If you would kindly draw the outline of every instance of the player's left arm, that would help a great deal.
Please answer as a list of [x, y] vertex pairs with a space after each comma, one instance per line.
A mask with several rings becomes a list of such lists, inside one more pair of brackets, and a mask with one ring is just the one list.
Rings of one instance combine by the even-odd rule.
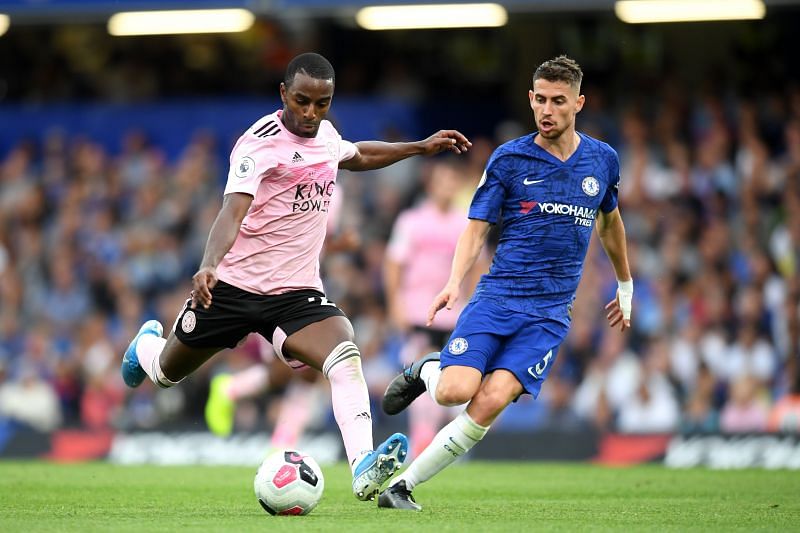
[[455, 130], [440, 130], [426, 139], [413, 142], [400, 142], [392, 143], [380, 141], [363, 141], [354, 143], [356, 150], [354, 156], [339, 162], [339, 168], [354, 171], [361, 171], [382, 168], [404, 159], [417, 155], [433, 155], [446, 151], [451, 151], [457, 154], [465, 153], [472, 144], [464, 135]]
[[633, 288], [633, 282], [628, 261], [625, 229], [618, 207], [609, 212], [599, 211], [596, 228], [600, 241], [613, 266], [618, 282], [618, 288], [616, 298], [607, 304], [605, 308], [608, 312], [607, 317], [611, 328], [619, 324], [622, 332], [630, 328]]

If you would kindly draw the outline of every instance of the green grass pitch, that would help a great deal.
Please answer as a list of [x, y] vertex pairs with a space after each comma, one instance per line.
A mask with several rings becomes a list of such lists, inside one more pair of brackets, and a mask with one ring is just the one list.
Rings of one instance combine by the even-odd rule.
[[739, 471], [669, 470], [659, 466], [612, 468], [581, 464], [511, 463], [468, 462], [456, 465], [414, 492], [424, 509], [421, 513], [378, 509], [374, 502], [358, 502], [350, 493], [350, 476], [345, 464], [323, 467], [327, 487], [322, 502], [310, 515], [303, 517], [271, 517], [262, 511], [251, 491], [255, 468], [119, 466], [100, 463], [60, 465], [38, 462], [0, 462], [0, 532], [66, 531], [204, 531], [385, 531], [389, 532], [412, 531], [619, 531], [800, 531], [800, 473], [789, 471], [743, 470]]

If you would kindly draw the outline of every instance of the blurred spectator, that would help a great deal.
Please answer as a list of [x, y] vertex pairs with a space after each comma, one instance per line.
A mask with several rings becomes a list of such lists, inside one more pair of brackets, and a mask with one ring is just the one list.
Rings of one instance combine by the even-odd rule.
[[759, 397], [761, 392], [758, 379], [752, 376], [743, 375], [731, 383], [729, 394], [729, 398], [722, 410], [720, 418], [720, 429], [726, 433], [740, 433], [764, 431], [767, 427], [768, 407], [764, 401]]
[[772, 432], [776, 432], [800, 434], [800, 373], [795, 378], [792, 388], [788, 393], [775, 403], [769, 415], [767, 429]]
[[680, 409], [676, 396], [667, 376], [668, 363], [668, 344], [663, 339], [655, 339], [650, 341], [645, 354], [644, 367], [638, 378], [635, 391], [620, 404], [617, 427], [621, 431], [627, 433], [665, 433], [674, 431], [678, 427], [680, 415]]
[[589, 364], [584, 378], [575, 391], [573, 402], [573, 409], [583, 419], [604, 430], [613, 428], [613, 417], [634, 394], [640, 381], [641, 367], [635, 354], [624, 349], [623, 337], [617, 331], [605, 331], [598, 355]]
[[684, 411], [680, 425], [680, 430], [684, 433], [713, 433], [719, 430], [719, 414], [714, 405], [715, 387], [715, 380], [708, 368], [703, 365], [699, 367], [691, 388], [688, 393], [688, 398], [685, 403]]
[[0, 383], [0, 418], [5, 417], [28, 426], [40, 432], [48, 432], [58, 428], [61, 422], [61, 412], [57, 395], [51, 386], [37, 374], [37, 370], [33, 367], [25, 365], [18, 372], [18, 378]]

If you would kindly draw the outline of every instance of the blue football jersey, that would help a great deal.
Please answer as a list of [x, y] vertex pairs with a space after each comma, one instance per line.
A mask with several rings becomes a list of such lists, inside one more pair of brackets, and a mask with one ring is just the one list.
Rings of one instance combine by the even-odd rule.
[[580, 278], [594, 223], [599, 210], [610, 212], [616, 208], [619, 179], [619, 160], [615, 150], [605, 143], [583, 134], [576, 150], [567, 161], [561, 161], [534, 142], [535, 133], [508, 142], [497, 148], [492, 155], [470, 206], [469, 217], [494, 223], [503, 222], [499, 242], [489, 273], [483, 276], [475, 292], [474, 298], [488, 297], [500, 300], [508, 307], [529, 314], [569, 323], [569, 312]]

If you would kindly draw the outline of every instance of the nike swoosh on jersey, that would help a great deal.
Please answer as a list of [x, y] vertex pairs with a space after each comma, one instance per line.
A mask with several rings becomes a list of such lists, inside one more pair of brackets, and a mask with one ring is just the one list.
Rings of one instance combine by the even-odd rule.
[[540, 183], [544, 181], [544, 179], [532, 180], [528, 180], [526, 177], [523, 181], [523, 184], [526, 185], [531, 185]]

